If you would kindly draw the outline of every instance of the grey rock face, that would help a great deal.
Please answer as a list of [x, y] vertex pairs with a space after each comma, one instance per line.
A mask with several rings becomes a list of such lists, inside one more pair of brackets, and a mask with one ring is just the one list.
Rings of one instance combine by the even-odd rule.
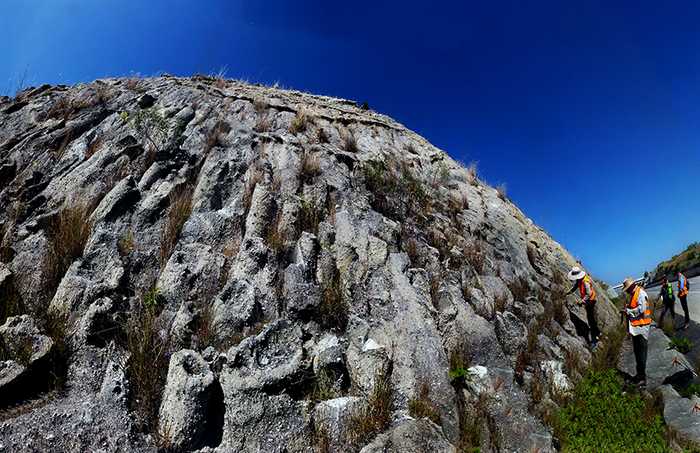
[[416, 453], [428, 452], [453, 453], [457, 451], [455, 447], [445, 440], [438, 427], [427, 420], [423, 419], [419, 420], [406, 420], [398, 423], [397, 426], [391, 428], [388, 432], [381, 435], [368, 445], [361, 449], [361, 453], [375, 453], [386, 452], [397, 453], [401, 452]]
[[207, 422], [207, 411], [214, 381], [214, 376], [207, 363], [201, 356], [194, 351], [188, 350], [180, 350], [171, 357], [168, 372], [167, 384], [165, 388], [160, 409], [159, 426], [162, 436], [167, 436], [174, 447], [180, 449], [190, 449], [200, 446]]
[[[52, 355], [50, 343], [66, 346], [65, 388], [45, 400], [33, 391], [20, 401], [24, 413], [0, 423], [0, 438], [10, 451], [153, 451], [164, 439], [135, 425], [140, 379], [132, 372], [135, 334], [127, 326], [140, 325], [172, 354], [167, 379], [150, 382], [161, 411], [149, 425], [161, 425], [178, 448], [208, 451], [312, 451], [320, 424], [328, 427], [332, 449], [343, 451], [453, 451], [459, 437], [458, 396], [471, 408], [485, 388], [495, 394], [488, 411], [499, 431], [484, 425], [483, 446], [499, 435], [504, 449], [552, 449], [549, 430], [530, 413], [527, 378], [513, 384], [514, 369], [531, 333], [549, 387], [563, 386], [567, 376], [559, 366], [568, 350], [578, 350], [584, 363], [591, 361], [582, 336], [586, 318], [573, 297], [554, 301], [567, 285], [562, 276], [577, 261], [516, 207], [443, 152], [389, 117], [356, 107], [355, 102], [204, 77], [178, 78], [167, 76], [149, 79], [107, 79], [71, 87], [43, 86], [0, 101], [0, 293], [10, 289], [39, 323], [19, 318], [7, 322], [8, 344], [22, 335], [32, 338], [31, 361]], [[352, 407], [368, 402], [380, 373], [391, 369], [391, 427], [366, 445], [346, 445], [343, 439]], [[25, 365], [11, 358], [0, 363], [0, 383], [32, 387]], [[448, 373], [456, 360], [483, 379], [464, 395], [451, 384]], [[439, 424], [410, 416], [412, 403], [425, 385]], [[57, 268], [46, 257], [81, 225], [88, 227]], [[605, 328], [617, 324], [617, 313], [600, 289], [599, 322]], [[65, 227], [56, 220], [77, 206], [86, 206], [86, 216]], [[50, 332], [43, 324], [48, 315], [65, 315], [65, 333]], [[528, 363], [523, 377], [535, 372], [537, 363]], [[330, 373], [333, 388], [321, 388]], [[560, 301], [570, 310], [554, 313]]]

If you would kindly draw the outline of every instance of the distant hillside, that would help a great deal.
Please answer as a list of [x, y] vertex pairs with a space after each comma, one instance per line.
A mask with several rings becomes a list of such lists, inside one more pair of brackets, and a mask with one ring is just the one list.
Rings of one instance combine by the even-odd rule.
[[679, 254], [675, 255], [670, 259], [662, 262], [657, 266], [654, 275], [654, 280], [660, 279], [665, 275], [674, 274], [679, 271], [684, 272], [695, 270], [700, 271], [700, 242], [696, 242], [690, 244], [684, 251]]

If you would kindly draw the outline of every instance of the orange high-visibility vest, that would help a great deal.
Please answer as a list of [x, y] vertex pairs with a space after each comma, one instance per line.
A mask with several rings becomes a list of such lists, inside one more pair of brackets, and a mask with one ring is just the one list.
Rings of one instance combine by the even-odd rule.
[[591, 290], [590, 301], [596, 301], [596, 293], [592, 281], [588, 275], [578, 281], [578, 285], [581, 298], [584, 299], [586, 295], [585, 283], [588, 282], [590, 286]]
[[683, 274], [679, 273], [678, 284], [678, 296], [681, 297], [685, 296], [689, 293], [688, 288], [687, 279]]
[[[649, 325], [651, 322], [651, 310], [649, 309], [649, 305], [647, 302], [647, 307], [643, 313], [637, 318], [629, 320], [632, 326], [640, 326]], [[629, 308], [633, 309], [637, 308], [638, 304], [638, 299], [641, 287], [637, 286], [634, 292], [631, 300], [629, 304]]]

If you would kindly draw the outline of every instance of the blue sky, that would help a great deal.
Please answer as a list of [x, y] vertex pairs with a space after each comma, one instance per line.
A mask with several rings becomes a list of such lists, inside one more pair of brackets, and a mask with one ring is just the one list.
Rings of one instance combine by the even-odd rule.
[[481, 176], [491, 183], [507, 183], [509, 196], [535, 221], [584, 262], [594, 275], [615, 283], [628, 274], [638, 274], [700, 238], [700, 26], [700, 2], [610, 1], [561, 2], [436, 2], [330, 1], [118, 0], [3, 0], [0, 9], [0, 56], [0, 93], [11, 95], [25, 72], [27, 84], [80, 82], [110, 75], [169, 73], [179, 75], [216, 72], [225, 67], [228, 76], [368, 102], [373, 109], [388, 114], [460, 160], [479, 162]]

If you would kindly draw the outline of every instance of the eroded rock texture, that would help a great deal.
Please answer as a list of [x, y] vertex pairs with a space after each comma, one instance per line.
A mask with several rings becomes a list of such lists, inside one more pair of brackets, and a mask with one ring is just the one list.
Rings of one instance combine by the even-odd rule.
[[[20, 388], [21, 399], [4, 404], [0, 426], [0, 448], [9, 451], [152, 451], [162, 449], [247, 452], [318, 451], [453, 451], [474, 446], [486, 451], [552, 451], [551, 432], [539, 416], [556, 406], [555, 394], [568, 390], [568, 375], [587, 362], [585, 314], [564, 297], [564, 273], [575, 263], [572, 257], [505, 197], [445, 153], [391, 119], [342, 100], [203, 77], [185, 79], [165, 76], [151, 79], [108, 79], [73, 87], [43, 86], [0, 101], [0, 289], [3, 298], [1, 384]], [[50, 382], [26, 371], [46, 356], [57, 377]], [[598, 312], [603, 327], [618, 321], [601, 289]], [[11, 343], [23, 334], [30, 339], [20, 349]]]

